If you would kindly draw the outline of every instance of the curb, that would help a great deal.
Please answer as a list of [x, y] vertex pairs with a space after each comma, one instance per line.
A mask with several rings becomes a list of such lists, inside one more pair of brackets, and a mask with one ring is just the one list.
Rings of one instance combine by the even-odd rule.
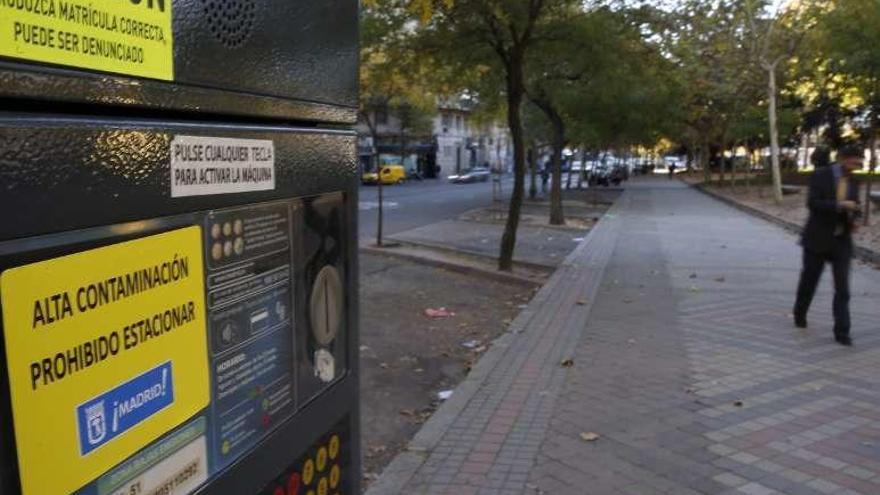
[[[589, 229], [565, 225], [535, 225], [521, 224], [520, 227], [534, 227], [568, 233], [586, 233]], [[460, 217], [456, 220], [463, 222], [467, 222], [479, 224], [504, 225], [503, 221], [488, 222], [481, 220], [474, 220]], [[581, 219], [584, 217], [576, 217]], [[570, 217], [566, 216], [567, 220]]]
[[[487, 255], [478, 251], [466, 249], [458, 249], [437, 243], [422, 241], [416, 241], [389, 236], [389, 240], [405, 245], [431, 249], [452, 254], [462, 254], [475, 257], [497, 261], [495, 257]], [[557, 269], [558, 266], [527, 261], [518, 260], [514, 260], [513, 265], [532, 270], [551, 273]]]
[[[799, 225], [782, 219], [753, 207], [743, 204], [723, 195], [707, 189], [701, 184], [693, 184], [684, 182], [689, 186], [713, 198], [737, 209], [776, 225], [796, 235], [800, 235], [803, 228]], [[859, 245], [854, 245], [854, 253], [855, 257], [869, 263], [880, 264], [880, 253], [874, 251]]]
[[[540, 310], [541, 303], [553, 289], [554, 283], [565, 278], [572, 267], [581, 267], [583, 261], [579, 260], [589, 248], [600, 229], [594, 228], [589, 231], [582, 242], [570, 253], [556, 270], [550, 280], [538, 291], [529, 304], [513, 321], [506, 332], [493, 341], [488, 351], [479, 359], [465, 379], [455, 387], [452, 397], [445, 401], [415, 435], [403, 451], [397, 455], [365, 493], [367, 495], [396, 495], [402, 493], [405, 486], [428, 459], [431, 453], [458, 417], [468, 406], [473, 398], [485, 385], [486, 381], [504, 358], [511, 346], [515, 345]], [[583, 311], [591, 312], [594, 297], [590, 297]], [[597, 225], [607, 222], [606, 218], [614, 218], [606, 213]]]
[[[389, 258], [405, 260], [462, 274], [480, 277], [502, 283], [520, 286], [526, 288], [533, 288], [540, 287], [546, 281], [534, 279], [500, 271], [481, 268], [477, 266], [462, 264], [421, 256], [415, 254], [396, 251], [392, 248], [381, 248], [370, 246], [359, 246], [359, 252]], [[546, 271], [546, 268], [540, 269]]]

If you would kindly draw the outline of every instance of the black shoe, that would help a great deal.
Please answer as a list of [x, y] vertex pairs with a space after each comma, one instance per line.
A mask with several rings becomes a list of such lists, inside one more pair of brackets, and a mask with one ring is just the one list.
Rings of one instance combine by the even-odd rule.
[[794, 323], [797, 328], [807, 328], [807, 321], [805, 316], [800, 316], [796, 314], [794, 316]]
[[841, 345], [846, 346], [852, 346], [853, 344], [851, 337], [848, 335], [835, 335], [835, 341]]

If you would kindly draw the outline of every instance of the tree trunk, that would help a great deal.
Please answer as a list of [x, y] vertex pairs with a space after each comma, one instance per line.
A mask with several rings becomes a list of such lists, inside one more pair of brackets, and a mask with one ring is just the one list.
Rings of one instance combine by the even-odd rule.
[[771, 64], [767, 66], [768, 74], [768, 112], [771, 147], [771, 169], [773, 184], [773, 199], [778, 206], [782, 203], [782, 192], [781, 175], [779, 155], [779, 142], [777, 116], [776, 79], [776, 64]]
[[564, 225], [565, 223], [562, 201], [562, 169], [561, 171], [563, 149], [565, 145], [565, 123], [562, 117], [557, 110], [549, 100], [533, 97], [530, 99], [545, 115], [550, 122], [553, 130], [553, 136], [551, 162], [551, 166], [552, 180], [550, 198], [550, 218], [549, 220], [551, 225]]
[[749, 146], [747, 146], [747, 150], [746, 171], [745, 175], [746, 189], [748, 193], [751, 189], [752, 183], [752, 172], [754, 153], [753, 149]]
[[552, 163], [552, 180], [550, 200], [550, 218], [549, 220], [551, 225], [564, 225], [565, 223], [562, 200], [562, 155], [564, 144], [564, 138], [561, 134], [563, 131], [557, 128], [554, 133], [556, 134], [554, 141]]
[[528, 163], [530, 171], [529, 199], [533, 201], [537, 199], [537, 168], [536, 145], [533, 141], [532, 144], [528, 151]]
[[870, 225], [871, 210], [872, 204], [871, 198], [872, 186], [873, 181], [876, 168], [877, 159], [876, 155], [877, 139], [877, 131], [876, 126], [872, 125], [871, 128], [871, 138], [869, 142], [870, 146], [869, 172], [866, 185], [865, 202], [863, 218], [864, 225], [866, 226]]
[[582, 189], [583, 183], [584, 174], [586, 169], [587, 152], [585, 147], [581, 152], [581, 165], [578, 171], [577, 189], [580, 190]]
[[[571, 188], [571, 180], [572, 168], [574, 160], [574, 156], [572, 153], [571, 159], [569, 165], [568, 172], [566, 178], [565, 190], [570, 190]], [[563, 142], [563, 149], [565, 145]]]
[[704, 173], [704, 183], [708, 186], [711, 182], [711, 156], [708, 135], [703, 140], [702, 148], [700, 152]]
[[381, 178], [381, 173], [378, 156], [377, 149], [374, 145], [373, 161], [374, 159], [374, 169], [376, 170], [377, 178], [377, 195], [378, 205], [377, 212], [378, 210], [377, 230], [376, 245], [380, 247], [383, 246], [383, 220], [384, 216], [383, 209], [383, 186]]
[[737, 183], [737, 178], [736, 155], [737, 145], [734, 145], [731, 152], [732, 153], [731, 160], [731, 176], [730, 183], [732, 191], [736, 193]]
[[511, 196], [505, 229], [502, 236], [498, 264], [499, 270], [506, 271], [512, 271], [516, 238], [524, 193], [525, 170], [524, 141], [522, 124], [520, 112], [524, 91], [523, 83], [524, 79], [523, 66], [524, 46], [518, 45], [511, 48], [507, 68], [507, 117], [513, 145], [514, 165], [514, 186]]

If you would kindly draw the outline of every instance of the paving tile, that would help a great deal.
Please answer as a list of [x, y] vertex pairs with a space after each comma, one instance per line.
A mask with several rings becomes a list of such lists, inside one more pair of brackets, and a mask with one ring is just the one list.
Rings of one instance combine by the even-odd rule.
[[[463, 385], [472, 395], [455, 411], [447, 401], [426, 425], [438, 440], [424, 448], [427, 460], [393, 490], [368, 495], [407, 493], [568, 494], [771, 495], [880, 494], [880, 460], [875, 446], [861, 445], [865, 438], [880, 439], [880, 375], [875, 372], [880, 353], [880, 307], [870, 295], [880, 292], [880, 272], [854, 264], [852, 308], [856, 346], [851, 352], [839, 349], [830, 338], [830, 284], [824, 283], [816, 295], [809, 332], [793, 329], [788, 317], [799, 268], [799, 248], [791, 235], [673, 181], [638, 180], [630, 183], [618, 202], [511, 327], [520, 330], [483, 357], [483, 373]], [[576, 366], [562, 369], [558, 364], [565, 356], [574, 358]], [[597, 432], [598, 440], [582, 441], [581, 432]], [[592, 306], [577, 305], [580, 299], [590, 299]]]

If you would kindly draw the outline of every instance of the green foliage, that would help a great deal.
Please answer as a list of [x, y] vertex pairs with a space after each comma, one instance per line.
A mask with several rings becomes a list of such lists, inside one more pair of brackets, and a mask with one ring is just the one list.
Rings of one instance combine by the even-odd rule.
[[360, 30], [361, 44], [359, 83], [360, 89], [359, 110], [360, 116], [371, 129], [375, 129], [375, 113], [381, 111], [398, 118], [404, 126], [409, 126], [417, 132], [426, 131], [425, 121], [430, 122], [430, 117], [436, 109], [436, 97], [427, 83], [431, 78], [426, 77], [428, 69], [416, 52], [411, 49], [413, 39], [409, 25], [412, 19], [406, 2], [401, 0], [375, 0], [363, 6]]
[[862, 120], [854, 122], [855, 127], [860, 129], [867, 139], [874, 137], [880, 124], [880, 56], [880, 3], [876, 0], [837, 0], [829, 11], [820, 20], [818, 34], [820, 54], [826, 59], [828, 72], [837, 76], [841, 85], [850, 89], [846, 103], [850, 103]]

